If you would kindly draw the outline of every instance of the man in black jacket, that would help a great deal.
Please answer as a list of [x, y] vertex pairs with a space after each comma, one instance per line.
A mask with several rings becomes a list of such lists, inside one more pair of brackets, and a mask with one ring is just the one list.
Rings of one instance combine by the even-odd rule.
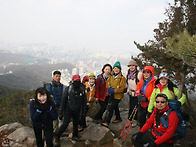
[[59, 140], [62, 134], [66, 129], [68, 126], [70, 122], [71, 116], [73, 120], [73, 137], [71, 138], [75, 139], [78, 138], [78, 121], [80, 113], [81, 110], [84, 116], [85, 114], [86, 104], [86, 100], [85, 87], [81, 82], [80, 76], [78, 75], [73, 75], [72, 77], [72, 81], [70, 82], [68, 87], [66, 87], [61, 104], [60, 109], [60, 114], [59, 116], [61, 120], [62, 118], [62, 114], [64, 111], [64, 121], [62, 125], [61, 125], [59, 129], [55, 134], [56, 143], [57, 141], [59, 144]]

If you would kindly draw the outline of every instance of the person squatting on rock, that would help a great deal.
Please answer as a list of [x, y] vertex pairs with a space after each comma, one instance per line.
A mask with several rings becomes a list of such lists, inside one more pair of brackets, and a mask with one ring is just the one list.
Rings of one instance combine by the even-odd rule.
[[115, 120], [111, 121], [114, 123], [117, 123], [122, 121], [121, 117], [120, 116], [119, 106], [118, 105], [122, 98], [123, 98], [124, 94], [124, 92], [126, 81], [125, 77], [122, 75], [121, 70], [121, 65], [119, 61], [118, 61], [114, 64], [113, 68], [113, 72], [112, 70], [111, 75], [109, 78], [106, 84], [107, 89], [108, 87], [109, 92], [111, 95], [111, 106], [109, 108], [109, 113], [107, 119], [106, 117], [106, 122], [102, 123], [103, 126], [108, 127], [109, 124], [113, 115], [113, 111], [115, 111]]
[[86, 108], [86, 100], [85, 87], [81, 82], [80, 76], [78, 75], [73, 75], [72, 77], [72, 81], [70, 82], [68, 87], [65, 88], [65, 93], [64, 91], [63, 97], [60, 108], [60, 112], [59, 116], [61, 120], [62, 116], [63, 111], [64, 113], [64, 119], [63, 123], [55, 134], [55, 143], [57, 143], [58, 144], [60, 140], [59, 140], [63, 132], [65, 131], [69, 124], [72, 116], [73, 124], [73, 139], [77, 139], [78, 137], [78, 121], [80, 113], [81, 110], [83, 116], [84, 114], [85, 116]]
[[[150, 102], [149, 101], [148, 111], [149, 115], [152, 113], [153, 109], [156, 105], [155, 98], [157, 94], [162, 93], [166, 95], [167, 95], [168, 99], [176, 99], [179, 94], [179, 90], [176, 85], [175, 85], [170, 81], [169, 76], [169, 75], [166, 69], [162, 69], [158, 80], [156, 80], [155, 87], [151, 95]], [[182, 92], [182, 96], [177, 100], [181, 102], [181, 106], [182, 105], [186, 102], [186, 97]]]
[[[163, 127], [162, 123], [160, 119], [162, 116], [166, 115], [167, 110], [171, 109], [170, 108], [168, 104], [168, 99], [166, 95], [164, 94], [157, 94], [155, 99], [156, 103], [156, 107], [152, 113], [150, 117], [144, 125], [139, 131], [139, 132], [133, 135], [132, 138], [132, 143], [133, 143], [135, 147], [144, 147], [142, 146], [151, 147], [156, 147], [154, 146], [163, 147], [172, 147], [174, 142], [172, 139], [171, 139], [175, 132], [178, 126], [179, 119], [175, 111], [171, 111], [171, 112], [168, 119], [168, 126], [167, 128]], [[151, 128], [152, 127], [151, 133], [150, 131], [147, 131]], [[158, 135], [158, 133], [162, 134], [163, 135]]]
[[110, 95], [109, 97], [109, 92], [107, 88], [106, 87], [106, 83], [110, 76], [110, 72], [112, 71], [112, 66], [109, 64], [105, 64], [102, 69], [102, 73], [97, 76], [96, 83], [96, 89], [95, 93], [96, 101], [98, 101], [101, 107], [98, 113], [95, 115], [94, 120], [94, 121], [98, 122], [102, 122], [102, 118], [103, 114], [105, 111], [107, 107], [109, 99]]
[[151, 94], [155, 86], [155, 83], [156, 79], [154, 77], [154, 67], [150, 66], [145, 66], [143, 69], [143, 73], [139, 82], [137, 85], [136, 92], [137, 97], [138, 97], [140, 109], [139, 107], [139, 120], [140, 128], [142, 128], [146, 121], [147, 109], [150, 99]]
[[[53, 79], [51, 83], [52, 84], [47, 85], [46, 88], [51, 95], [54, 99], [56, 106], [58, 113], [59, 111], [59, 109], [62, 98], [63, 92], [63, 86], [64, 88], [63, 84], [60, 83], [61, 77], [61, 72], [59, 71], [54, 71], [53, 74]], [[58, 130], [59, 126], [59, 122], [58, 117], [57, 119], [53, 121], [54, 132], [56, 132]]]
[[41, 88], [37, 88], [35, 92], [35, 97], [30, 103], [30, 115], [32, 122], [35, 135], [36, 139], [36, 143], [37, 147], [44, 147], [44, 143], [42, 134], [42, 130], [43, 130], [46, 141], [46, 143], [47, 147], [53, 147], [53, 120], [57, 119], [58, 117], [58, 115], [55, 104], [49, 93], [44, 87], [39, 87]]
[[[138, 107], [137, 104], [138, 106], [138, 99], [136, 95], [136, 90], [137, 84], [139, 81], [141, 77], [142, 73], [138, 71], [137, 67], [138, 65], [135, 60], [133, 60], [133, 59], [129, 61], [128, 65], [127, 65], [129, 69], [128, 68], [126, 79], [127, 89], [129, 97], [129, 106], [128, 119], [132, 120], [132, 118], [133, 116], [130, 117], [131, 114], [134, 109], [135, 106]], [[135, 127], [137, 124], [137, 112], [132, 122], [132, 127]]]

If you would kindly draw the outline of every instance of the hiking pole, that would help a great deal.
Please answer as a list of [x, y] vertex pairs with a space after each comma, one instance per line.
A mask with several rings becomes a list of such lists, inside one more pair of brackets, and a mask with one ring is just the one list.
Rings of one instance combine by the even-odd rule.
[[132, 124], [132, 122], [135, 116], [138, 109], [136, 108], [134, 111], [134, 113], [131, 121], [128, 128], [123, 140], [122, 144], [123, 144], [126, 138], [130, 128]]
[[136, 105], [133, 110], [128, 119], [128, 120], [125, 125], [121, 133], [119, 139], [121, 137], [125, 130], [131, 118], [135, 111], [136, 107]]

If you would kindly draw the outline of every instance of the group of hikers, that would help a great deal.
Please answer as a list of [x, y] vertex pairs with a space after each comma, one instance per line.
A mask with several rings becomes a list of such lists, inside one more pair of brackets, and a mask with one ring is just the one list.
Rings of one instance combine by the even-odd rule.
[[[94, 123], [100, 123], [102, 126], [109, 127], [114, 112], [115, 116], [111, 123], [118, 123], [122, 121], [119, 109], [119, 103], [123, 98], [126, 92], [129, 96], [129, 104], [128, 120], [132, 121], [131, 127], [139, 126], [140, 128], [138, 132], [132, 136], [132, 142], [136, 147], [145, 146], [151, 147], [158, 146], [163, 147], [173, 146], [174, 142], [172, 137], [178, 126], [178, 122], [179, 120], [177, 115], [173, 110], [170, 114], [168, 120], [168, 126], [164, 127], [160, 118], [166, 114], [169, 109], [168, 100], [173, 99], [179, 95], [179, 89], [170, 81], [168, 73], [166, 69], [162, 69], [156, 81], [154, 75], [154, 66], [145, 66], [140, 72], [137, 62], [132, 59], [128, 64], [128, 69], [126, 77], [121, 73], [122, 66], [118, 60], [112, 67], [110, 64], [105, 64], [102, 69], [102, 73], [97, 76], [93, 73], [91, 73], [82, 80], [78, 74], [72, 76], [72, 80], [70, 81], [68, 87], [60, 83], [61, 77], [60, 71], [53, 72], [53, 78], [52, 82], [42, 87], [36, 89], [34, 100], [31, 101], [30, 106], [30, 114], [36, 138], [36, 143], [38, 147], [44, 147], [42, 132], [43, 131], [47, 147], [53, 147], [53, 136], [54, 134], [55, 144], [60, 144], [60, 138], [62, 134], [68, 126], [72, 119], [73, 125], [73, 131], [72, 138], [76, 140], [78, 139], [78, 131], [84, 130], [87, 127], [85, 118], [93, 103], [99, 104], [100, 108], [93, 118]], [[182, 106], [187, 99], [183, 93], [182, 95], [178, 100]], [[107, 109], [108, 113], [105, 119], [103, 119], [103, 114]], [[132, 115], [135, 108], [139, 108], [136, 114]], [[63, 123], [59, 126], [59, 120], [63, 120]], [[151, 132], [147, 131], [151, 128]]]

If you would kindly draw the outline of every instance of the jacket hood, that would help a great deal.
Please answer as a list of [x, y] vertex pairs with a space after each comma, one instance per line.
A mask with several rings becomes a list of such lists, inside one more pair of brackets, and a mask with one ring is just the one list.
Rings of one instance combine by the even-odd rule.
[[143, 69], [143, 70], [146, 69], [150, 70], [152, 74], [153, 78], [154, 76], [154, 67], [152, 66], [145, 66]]

